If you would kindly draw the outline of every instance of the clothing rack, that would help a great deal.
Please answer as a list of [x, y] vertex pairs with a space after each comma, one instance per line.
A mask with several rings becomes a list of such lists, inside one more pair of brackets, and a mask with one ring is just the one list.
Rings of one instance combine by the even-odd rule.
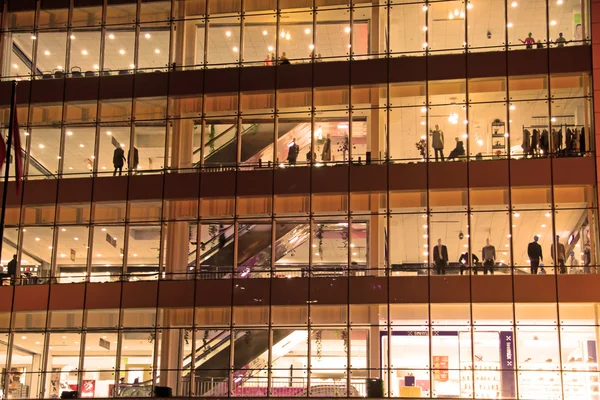
[[[581, 124], [567, 123], [553, 123], [551, 130], [549, 124], [522, 125], [523, 138], [525, 138], [525, 130], [529, 131], [531, 135], [529, 142], [529, 150], [525, 153], [534, 156], [544, 156], [542, 147], [540, 149], [540, 143], [542, 139], [542, 134], [545, 129], [548, 133], [548, 151], [550, 154], [563, 155], [577, 155], [586, 152], [587, 144], [585, 133], [585, 125]], [[566, 136], [568, 128], [576, 134], [573, 143], [574, 147], [569, 149]], [[533, 130], [538, 130], [539, 134], [538, 141], [532, 149]], [[552, 136], [560, 133], [559, 137]]]

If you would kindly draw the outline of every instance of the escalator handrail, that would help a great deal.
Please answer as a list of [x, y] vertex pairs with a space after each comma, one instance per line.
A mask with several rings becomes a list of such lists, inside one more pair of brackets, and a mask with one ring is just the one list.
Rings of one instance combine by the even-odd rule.
[[[226, 134], [233, 129], [237, 127], [237, 125], [235, 124], [225, 130], [215, 137], [204, 144], [204, 147], [210, 146], [211, 143], [214, 142]], [[200, 152], [200, 151], [202, 147], [198, 147], [195, 151], [194, 149], [193, 155], [195, 155]]]
[[[30, 154], [29, 157], [30, 164], [31, 164], [46, 177], [52, 177], [56, 178], [56, 176], [52, 173], [36, 159]], [[25, 150], [21, 149], [22, 152], [25, 157], [27, 154]]]
[[[203, 243], [209, 243], [217, 238], [217, 243], [202, 254], [203, 259], [204, 258], [212, 256], [215, 251], [219, 249], [219, 245], [218, 241], [219, 233]], [[238, 236], [242, 234], [247, 232], [254, 225], [247, 224], [243, 224], [238, 227]], [[188, 258], [193, 255], [197, 253], [197, 248], [188, 253]], [[233, 237], [235, 233], [232, 233], [230, 236], [226, 237], [226, 243], [230, 241]], [[195, 265], [195, 260], [187, 264], [189, 268]]]
[[[234, 141], [237, 139], [237, 135], [231, 139], [212, 151], [211, 150], [210, 154], [205, 155], [205, 159], [209, 158], [211, 156]], [[256, 128], [259, 124], [251, 124], [249, 127], [243, 130], [240, 136], [241, 137], [247, 133], [251, 130]], [[217, 138], [212, 139], [209, 143], [212, 142], [223, 135], [225, 132], [221, 133]], [[193, 166], [197, 168], [200, 164], [200, 162], [196, 162]], [[200, 149], [199, 147], [193, 154], [197, 154], [197, 153]], [[232, 127], [227, 129], [226, 131], [228, 131], [234, 127], [237, 125], [235, 125]], [[208, 143], [204, 145], [206, 146], [205, 147], [209, 144]]]
[[[200, 359], [204, 357], [206, 353], [210, 352], [214, 347], [217, 347], [221, 344], [226, 340], [229, 340], [230, 334], [229, 330], [223, 330], [217, 335], [196, 349], [196, 355], [195, 360], [196, 362]], [[182, 367], [183, 372], [187, 370], [191, 367], [192, 362], [190, 361]], [[184, 361], [189, 358], [191, 359], [192, 355], [191, 353], [184, 357]], [[219, 340], [216, 346], [213, 346], [213, 341]], [[199, 351], [202, 351], [202, 353], [198, 354]], [[226, 337], [220, 337], [224, 335]], [[202, 349], [206, 349], [203, 352]]]

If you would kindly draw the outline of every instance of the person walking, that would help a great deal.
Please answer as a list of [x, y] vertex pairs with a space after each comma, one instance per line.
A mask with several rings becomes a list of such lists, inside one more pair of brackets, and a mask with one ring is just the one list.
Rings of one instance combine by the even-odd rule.
[[117, 147], [114, 151], [113, 156], [113, 161], [114, 169], [113, 176], [117, 176], [116, 175], [118, 169], [119, 174], [117, 175], [121, 176], [122, 174], [122, 169], [126, 160], [126, 159], [124, 155], [124, 151], [121, 147]]
[[555, 250], [555, 244], [552, 244], [550, 249], [552, 258], [555, 264], [559, 266], [560, 274], [567, 274], [567, 268], [565, 263], [566, 257], [565, 251], [565, 247], [560, 241], [560, 236], [556, 234], [556, 253]]
[[436, 267], [436, 271], [437, 275], [446, 275], [446, 268], [448, 261], [448, 256], [447, 247], [442, 244], [442, 240], [438, 238], [438, 244], [434, 247], [434, 251], [433, 256]]
[[527, 250], [528, 255], [530, 262], [530, 270], [532, 275], [537, 275], [539, 266], [541, 261], [543, 261], [542, 249], [538, 242], [539, 238], [538, 236], [534, 236], [533, 242], [529, 243]]

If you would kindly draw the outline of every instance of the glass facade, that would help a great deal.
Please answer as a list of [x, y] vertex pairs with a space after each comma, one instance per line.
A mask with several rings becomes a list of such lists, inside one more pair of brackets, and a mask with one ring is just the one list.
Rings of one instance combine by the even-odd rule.
[[332, 0], [26, 0], [5, 3], [0, 26], [0, 136], [8, 138], [11, 82], [17, 80], [17, 108], [24, 159], [23, 189], [15, 195], [14, 160], [9, 160], [10, 181], [0, 180], [0, 190], [7, 198], [0, 261], [0, 388], [3, 398], [58, 398], [63, 391], [77, 390], [81, 397], [147, 397], [157, 387], [168, 386], [179, 397], [341, 397], [563, 399], [600, 400], [598, 349], [598, 192], [594, 95], [594, 60], [600, 53], [592, 42], [591, 5], [587, 0], [476, 1]]

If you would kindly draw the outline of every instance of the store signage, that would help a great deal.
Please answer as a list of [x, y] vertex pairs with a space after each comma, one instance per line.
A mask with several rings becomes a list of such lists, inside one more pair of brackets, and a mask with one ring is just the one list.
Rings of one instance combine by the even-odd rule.
[[510, 331], [499, 332], [500, 336], [500, 349], [502, 376], [501, 375], [502, 389], [502, 398], [515, 398], [515, 381], [514, 370], [515, 366], [514, 345], [513, 340], [515, 335]]
[[100, 338], [99, 341], [99, 346], [108, 350], [110, 350], [110, 342], [107, 340]]
[[434, 380], [441, 382], [445, 382], [449, 380], [448, 367], [449, 362], [448, 360], [448, 356], [433, 356], [433, 364], [434, 372], [433, 370]]
[[95, 395], [95, 380], [83, 380], [82, 383], [81, 397], [94, 397]]

